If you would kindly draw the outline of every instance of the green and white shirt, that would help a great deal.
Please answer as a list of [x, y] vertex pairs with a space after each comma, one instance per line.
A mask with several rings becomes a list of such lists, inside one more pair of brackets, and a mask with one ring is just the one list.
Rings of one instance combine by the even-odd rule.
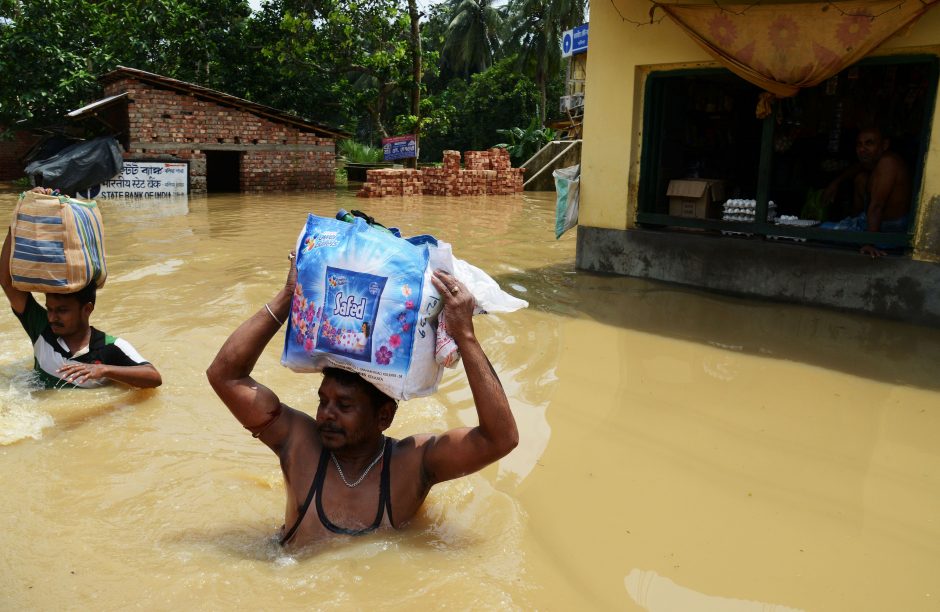
[[93, 363], [120, 366], [135, 366], [149, 363], [126, 340], [108, 335], [92, 326], [89, 345], [73, 354], [64, 341], [55, 334], [48, 322], [47, 312], [30, 293], [27, 297], [27, 303], [23, 313], [14, 313], [20, 321], [33, 343], [34, 355], [34, 367], [43, 385], [47, 388], [94, 388], [108, 383], [108, 379], [88, 380], [80, 385], [75, 385], [60, 378], [55, 371], [69, 362]]

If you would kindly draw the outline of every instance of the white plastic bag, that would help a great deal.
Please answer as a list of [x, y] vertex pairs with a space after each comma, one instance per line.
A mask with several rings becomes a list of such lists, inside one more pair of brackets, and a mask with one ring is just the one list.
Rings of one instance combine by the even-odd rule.
[[556, 222], [555, 226], [556, 240], [568, 230], [578, 224], [579, 200], [580, 164], [570, 167], [557, 169], [553, 172], [556, 188]]
[[528, 302], [515, 297], [502, 290], [496, 282], [482, 270], [462, 260], [453, 258], [453, 275], [466, 286], [474, 297], [476, 302], [475, 314], [491, 312], [512, 312], [528, 306]]

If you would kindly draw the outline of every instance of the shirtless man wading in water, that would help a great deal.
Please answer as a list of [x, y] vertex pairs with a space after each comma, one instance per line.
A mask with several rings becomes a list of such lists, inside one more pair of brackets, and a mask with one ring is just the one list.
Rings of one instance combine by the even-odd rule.
[[479, 418], [479, 426], [455, 429], [439, 435], [417, 434], [398, 440], [386, 437], [383, 432], [391, 425], [398, 404], [356, 374], [336, 369], [326, 369], [319, 390], [319, 404], [315, 417], [282, 404], [275, 392], [254, 380], [250, 375], [260, 354], [289, 314], [297, 274], [292, 252], [290, 271], [283, 290], [231, 334], [206, 372], [212, 387], [238, 420], [278, 456], [285, 479], [287, 502], [280, 543], [295, 548], [321, 540], [335, 534], [359, 535], [380, 528], [402, 528], [414, 517], [433, 485], [478, 471], [508, 454], [518, 443], [518, 432], [503, 387], [474, 334], [472, 319], [474, 299], [465, 286], [448, 273], [437, 271], [432, 281], [442, 297], [449, 331], [459, 347]]

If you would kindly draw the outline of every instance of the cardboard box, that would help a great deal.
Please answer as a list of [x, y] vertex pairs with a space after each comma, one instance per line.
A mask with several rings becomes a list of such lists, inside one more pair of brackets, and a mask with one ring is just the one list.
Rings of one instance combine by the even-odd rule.
[[723, 181], [716, 179], [682, 179], [670, 181], [667, 188], [667, 195], [669, 199], [669, 215], [682, 217], [705, 218], [720, 218], [720, 205], [725, 199], [724, 194]]

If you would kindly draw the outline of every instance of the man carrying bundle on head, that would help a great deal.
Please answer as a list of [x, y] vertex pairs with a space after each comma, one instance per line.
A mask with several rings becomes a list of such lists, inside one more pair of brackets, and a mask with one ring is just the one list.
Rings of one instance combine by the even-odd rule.
[[[96, 297], [96, 283], [90, 282], [78, 291], [63, 293], [46, 293], [45, 308], [39, 305], [31, 292], [16, 287], [11, 272], [11, 260], [14, 249], [12, 232], [8, 230], [0, 255], [0, 282], [15, 315], [20, 321], [33, 343], [35, 369], [42, 383], [48, 388], [77, 387], [90, 388], [114, 381], [137, 387], [158, 387], [162, 382], [162, 378], [154, 366], [147, 361], [125, 340], [110, 336], [90, 325], [90, 317], [95, 307]], [[52, 196], [52, 190], [37, 188], [33, 192]]]
[[297, 288], [297, 269], [291, 252], [291, 266], [285, 286], [228, 338], [206, 373], [213, 388], [241, 424], [278, 456], [285, 480], [287, 505], [279, 543], [297, 548], [337, 534], [360, 535], [381, 528], [403, 528], [415, 516], [433, 485], [476, 472], [508, 454], [518, 443], [518, 431], [504, 390], [474, 333], [472, 318], [475, 300], [466, 286], [449, 273], [437, 270], [431, 280], [442, 299], [449, 334], [459, 347], [480, 424], [439, 434], [417, 434], [398, 440], [386, 437], [384, 432], [392, 423], [398, 403], [356, 373], [336, 368], [324, 368], [315, 417], [284, 405], [273, 391], [250, 376], [262, 351], [290, 315], [292, 298]]

